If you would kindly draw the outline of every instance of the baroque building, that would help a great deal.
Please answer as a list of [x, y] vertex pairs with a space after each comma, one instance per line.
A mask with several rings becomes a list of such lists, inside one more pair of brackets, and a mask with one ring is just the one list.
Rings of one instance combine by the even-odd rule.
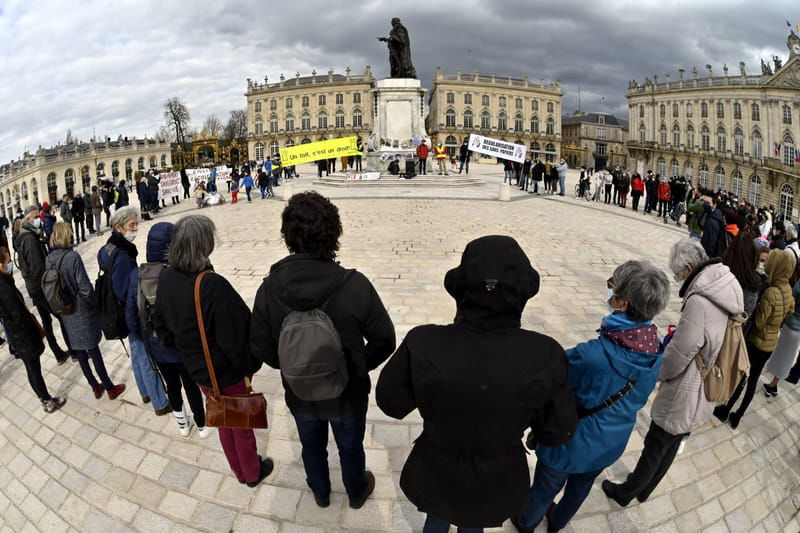
[[437, 67], [429, 97], [429, 111], [426, 121], [427, 131], [434, 143], [441, 139], [450, 153], [455, 154], [462, 141], [474, 133], [528, 146], [532, 157], [556, 161], [561, 155], [561, 112], [562, 92], [559, 80], [548, 84], [541, 78], [538, 83], [530, 82], [527, 75], [522, 78], [498, 77], [493, 73], [488, 77], [476, 71], [466, 75], [459, 69], [455, 75], [446, 75]]
[[722, 68], [722, 76], [715, 76], [710, 64], [702, 77], [694, 67], [690, 77], [681, 69], [677, 80], [648, 78], [641, 84], [631, 80], [627, 95], [629, 106], [630, 139], [627, 143], [628, 151], [639, 172], [648, 169], [665, 176], [683, 175], [699, 186], [729, 191], [757, 206], [772, 205], [796, 221], [794, 195], [800, 186], [800, 157], [796, 148], [800, 131], [800, 38], [792, 31], [788, 38], [789, 58], [785, 64], [777, 56], [773, 58], [774, 68], [762, 60], [760, 74], [747, 75], [744, 62], [739, 63], [738, 72], [729, 72], [727, 65]]
[[143, 172], [148, 169], [169, 170], [172, 165], [170, 144], [165, 141], [121, 137], [114, 141], [110, 140], [64, 145], [48, 148], [40, 148], [33, 154], [26, 152], [22, 158], [0, 166], [0, 210], [9, 220], [27, 205], [45, 202], [53, 204], [66, 193], [90, 191], [92, 185], [97, 185], [100, 179], [110, 179], [116, 182], [123, 180], [132, 182], [136, 171]]
[[578, 168], [582, 166], [599, 170], [607, 167], [611, 168], [618, 166], [623, 169], [627, 167], [627, 149], [625, 144], [628, 139], [628, 121], [609, 114], [576, 112], [572, 115], [562, 117], [562, 153], [570, 168]]
[[319, 75], [313, 70], [311, 76], [301, 77], [298, 72], [293, 79], [287, 79], [282, 74], [278, 83], [272, 83], [265, 77], [263, 84], [247, 79], [247, 150], [250, 157], [259, 161], [278, 154], [280, 148], [327, 139], [357, 135], [365, 142], [371, 130], [373, 112], [373, 98], [374, 78], [368, 65], [361, 75], [352, 74], [349, 66], [343, 75], [334, 73], [332, 69], [325, 75]]

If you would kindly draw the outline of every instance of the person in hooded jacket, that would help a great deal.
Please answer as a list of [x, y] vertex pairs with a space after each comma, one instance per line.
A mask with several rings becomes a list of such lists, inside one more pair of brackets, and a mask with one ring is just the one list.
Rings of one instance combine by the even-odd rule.
[[665, 350], [658, 378], [660, 384], [651, 408], [651, 423], [644, 440], [644, 448], [634, 471], [629, 474], [625, 482], [618, 484], [605, 479], [601, 486], [605, 494], [620, 505], [625, 506], [635, 497], [641, 502], [646, 501], [669, 469], [677, 454], [681, 441], [708, 421], [712, 414], [713, 404], [706, 399], [701, 371], [695, 360], [699, 354], [707, 368], [713, 366], [721, 348], [729, 317], [743, 313], [744, 306], [742, 290], [736, 278], [719, 258], [708, 259], [702, 247], [695, 239], [685, 238], [677, 242], [670, 251], [669, 266], [674, 275], [674, 279], [683, 284], [678, 295], [684, 299], [679, 322], [672, 338]]
[[[181, 361], [180, 353], [163, 345], [158, 339], [152, 328], [152, 317], [148, 324], [143, 324], [140, 315], [139, 300], [139, 268], [131, 271], [125, 311], [131, 346], [136, 342], [140, 342], [148, 357], [157, 365], [165, 384], [168, 401], [167, 408], [171, 408], [180, 434], [184, 437], [190, 436], [193, 419], [198, 429], [198, 435], [202, 438], [206, 438], [211, 434], [205, 423], [205, 410], [202, 396], [199, 388]], [[147, 263], [166, 266], [173, 228], [173, 224], [168, 222], [160, 222], [153, 225], [149, 231], [146, 245]], [[184, 412], [182, 390], [185, 391], [193, 416], [189, 416]], [[156, 415], [162, 414], [157, 411]]]
[[[589, 493], [596, 477], [622, 455], [636, 423], [637, 413], [645, 404], [655, 385], [661, 365], [663, 351], [652, 319], [667, 306], [670, 291], [669, 281], [663, 272], [646, 261], [628, 261], [616, 268], [607, 282], [608, 294], [606, 305], [611, 313], [602, 319], [599, 338], [578, 345], [567, 351], [569, 362], [569, 382], [576, 396], [579, 420], [574, 439], [556, 448], [540, 442], [536, 449], [538, 459], [533, 485], [523, 512], [515, 521], [520, 532], [532, 532], [546, 514], [548, 521], [548, 531], [557, 531], [565, 527], [578, 510]], [[553, 506], [554, 498], [565, 485], [565, 492], [558, 504]]]
[[342, 470], [342, 477], [351, 508], [361, 508], [374, 489], [375, 477], [366, 469], [363, 442], [366, 424], [366, 415], [371, 384], [369, 373], [385, 361], [395, 349], [396, 338], [392, 322], [376, 290], [364, 275], [354, 270], [346, 270], [335, 261], [342, 229], [338, 209], [326, 198], [315, 192], [306, 192], [292, 196], [283, 212], [281, 232], [291, 255], [274, 264], [256, 294], [250, 331], [250, 345], [253, 355], [273, 368], [281, 369], [278, 353], [278, 341], [284, 319], [292, 310], [305, 311], [323, 307], [340, 335], [349, 378], [345, 388], [339, 397], [322, 401], [305, 401], [297, 396], [282, 373], [286, 403], [296, 422], [302, 447], [302, 457], [308, 483], [318, 506], [327, 507], [330, 503], [331, 486], [327, 460], [328, 428], [330, 424], [337, 443]]
[[521, 328], [521, 316], [526, 303], [539, 292], [540, 278], [515, 240], [505, 236], [486, 236], [470, 242], [463, 252], [460, 265], [446, 273], [443, 286], [456, 301], [457, 310], [453, 325], [423, 325], [412, 329], [382, 371], [375, 394], [379, 408], [390, 417], [402, 419], [417, 408], [424, 421], [423, 432], [417, 439], [403, 469], [399, 485], [411, 502], [427, 515], [424, 533], [446, 532], [453, 523], [463, 532], [499, 526], [523, 507], [530, 482], [525, 450], [521, 441], [524, 432], [529, 426], [543, 445], [560, 446], [572, 438], [576, 422], [575, 400], [567, 379], [567, 357], [558, 342], [548, 336]]
[[704, 210], [706, 214], [701, 237], [700, 242], [707, 256], [711, 258], [719, 256], [724, 250], [721, 250], [720, 242], [725, 238], [726, 226], [723, 213], [719, 206], [721, 202], [720, 198], [716, 194], [710, 198], [704, 197]]
[[40, 357], [45, 350], [40, 327], [31, 313], [27, 309], [21, 292], [16, 288], [13, 277], [13, 265], [9, 250], [5, 247], [0, 247], [0, 316], [12, 355], [23, 362], [31, 389], [39, 399], [46, 413], [51, 413], [61, 408], [66, 401], [64, 398], [50, 395], [42, 373]]
[[118, 184], [116, 191], [117, 191], [116, 209], [118, 210], [129, 205], [129, 195], [125, 180], [121, 180]]
[[[762, 370], [777, 346], [782, 324], [794, 313], [796, 303], [788, 280], [796, 268], [796, 260], [793, 254], [784, 250], [771, 250], [765, 265], [765, 272], [769, 286], [763, 293], [758, 303], [752, 328], [747, 336], [746, 342], [748, 355], [751, 367], [747, 379], [742, 380], [727, 403], [719, 406], [713, 412], [723, 422], [727, 420], [733, 429], [737, 428], [740, 420], [747, 410], [757, 388]], [[744, 394], [738, 410], [731, 412], [743, 390]]]
[[542, 180], [545, 173], [545, 165], [541, 160], [537, 159], [531, 170], [533, 185], [534, 189], [532, 193], [539, 194], [539, 184]]

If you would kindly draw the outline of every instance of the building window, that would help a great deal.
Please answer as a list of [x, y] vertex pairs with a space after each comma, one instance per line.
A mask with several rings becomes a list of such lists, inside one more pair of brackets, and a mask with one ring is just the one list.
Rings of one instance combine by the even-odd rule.
[[677, 118], [679, 115], [679, 106], [677, 103], [673, 103], [672, 106], [672, 114], [673, 118]]
[[754, 131], [752, 139], [752, 156], [757, 159], [761, 159], [763, 157], [762, 153], [762, 139], [761, 135], [758, 131]]
[[161, 168], [166, 168], [167, 166], [167, 164], [166, 155], [162, 155], [161, 158]]
[[273, 140], [270, 144], [270, 155], [271, 157], [275, 157], [279, 152], [279, 143], [275, 140]]
[[685, 163], [684, 170], [684, 174], [688, 182], [691, 182], [693, 177], [693, 166], [690, 160]]
[[485, 106], [489, 106], [490, 104], [490, 100], [488, 95], [483, 95], [482, 98], [482, 105]]
[[305, 111], [301, 117], [301, 126], [303, 130], [307, 130], [311, 128], [311, 119], [310, 114], [306, 113]]
[[359, 128], [363, 126], [362, 115], [361, 110], [357, 109], [353, 111], [352, 122], [354, 128]]
[[255, 134], [260, 136], [263, 132], [263, 122], [260, 120], [256, 120], [255, 125]]
[[792, 123], [792, 114], [791, 109], [789, 105], [784, 105], [783, 108], [783, 124], [791, 125]]
[[319, 95], [318, 98], [318, 105], [321, 106], [327, 105], [326, 104], [326, 95]]
[[554, 127], [554, 122], [553, 118], [548, 118], [546, 122], [546, 132], [544, 132], [548, 135], [553, 135], [555, 134]]
[[552, 102], [547, 102], [547, 113], [553, 113], [554, 111], [554, 103]]
[[753, 175], [750, 180], [750, 188], [749, 197], [750, 203], [754, 206], [758, 207], [760, 204], [760, 192], [761, 178], [757, 175]]
[[784, 165], [789, 166], [795, 166], [795, 145], [792, 137], [788, 134], [783, 138], [783, 143]]
[[701, 118], [707, 118], [708, 116], [708, 104], [704, 102], [702, 103], [701, 104]]
[[[68, 195], [69, 194], [73, 193], [75, 181], [74, 172], [72, 169], [67, 169], [65, 173], [65, 184]], [[86, 173], [88, 176], [88, 167], [83, 167], [86, 169]], [[24, 194], [23, 197], [24, 199]]]
[[472, 111], [468, 110], [467, 109], [464, 113], [463, 118], [463, 124], [465, 128], [473, 128], [473, 115]]
[[468, 93], [464, 95], [464, 104], [467, 105], [472, 105], [472, 94]]
[[287, 139], [285, 142], [285, 147], [289, 147], [294, 146], [295, 143], [294, 142], [292, 139]]
[[450, 92], [449, 91], [446, 95], [446, 98], [447, 104], [454, 104], [455, 100], [455, 96], [454, 93]]
[[360, 104], [361, 102], [361, 93], [357, 92], [353, 94], [353, 103], [356, 104]]
[[680, 167], [679, 163], [677, 159], [672, 159], [671, 164], [671, 175], [674, 176], [678, 176], [680, 173]]
[[264, 144], [262, 143], [257, 143], [255, 146], [255, 156], [256, 160], [260, 161], [264, 159]]
[[602, 140], [606, 140], [607, 131], [606, 128], [601, 127], [597, 127], [596, 130], [596, 134], [598, 139]]
[[[112, 177], [115, 178], [119, 177], [119, 161], [116, 160], [112, 162]], [[162, 155], [162, 167], [166, 167], [165, 160], [165, 155]]]
[[787, 218], [791, 218], [793, 215], [793, 188], [787, 183], [782, 185], [780, 193], [780, 212]]
[[504, 112], [501, 112], [498, 117], [498, 129], [501, 130], [506, 130], [507, 128], [507, 121], [506, 116]]
[[677, 147], [680, 146], [680, 129], [679, 127], [676, 123], [673, 127], [672, 132], [673, 136], [672, 138], [672, 142], [673, 146]]
[[718, 166], [715, 170], [715, 191], [725, 190], [725, 174], [723, 166]]
[[545, 155], [546, 161], [553, 162], [554, 162], [556, 153], [555, 147], [553, 144], [549, 143], [545, 146]]
[[596, 155], [601, 156], [605, 156], [607, 153], [607, 144], [605, 143], [596, 143], [595, 146]]
[[534, 141], [530, 143], [530, 150], [531, 154], [534, 159], [538, 159], [539, 158], [540, 146], [538, 142]]
[[724, 118], [724, 105], [721, 101], [716, 104], [716, 115], [718, 119], [720, 119]]
[[285, 101], [285, 105], [286, 109], [292, 109], [293, 105], [293, 100], [291, 97], [287, 97]]
[[277, 115], [272, 115], [270, 118], [270, 132], [275, 134], [278, 130], [278, 119]]
[[644, 106], [645, 105], [641, 104], [639, 106], [639, 116], [640, 118], [644, 118], [645, 114]]
[[522, 109], [523, 107], [523, 102], [522, 98], [519, 98], [519, 97], [515, 99], [515, 108], [518, 109]]
[[257, 112], [261, 112], [261, 103], [260, 101], [256, 101], [254, 105], [254, 111]]
[[741, 197], [742, 193], [742, 177], [741, 173], [738, 169], [733, 171], [731, 176], [732, 178], [732, 192], [737, 198]]
[[666, 108], [665, 104], [660, 104], [659, 109], [659, 117], [661, 118], [665, 118], [666, 116]]
[[309, 105], [309, 97], [307, 96], [303, 96], [302, 99], [302, 107], [308, 107]]
[[701, 149], [707, 152], [710, 148], [710, 132], [707, 126], [703, 126], [701, 130]]
[[335, 117], [335, 127], [338, 128], [344, 128], [345, 126], [345, 115], [343, 111], [340, 110], [336, 112]]
[[499, 106], [499, 107], [503, 108], [506, 107], [506, 97], [502, 96], [498, 98]]
[[693, 148], [695, 145], [694, 129], [692, 125], [690, 123], [687, 127], [686, 142], [687, 146], [691, 148]]
[[58, 196], [57, 184], [56, 177], [56, 173], [49, 173], [47, 179], [47, 183], [48, 195], [51, 205], [57, 202]]
[[150, 168], [156, 168], [157, 166], [157, 160], [155, 156], [151, 156], [149, 159], [149, 164]]
[[744, 156], [744, 139], [742, 129], [736, 128], [734, 132], [734, 154], [738, 156]]
[[733, 107], [734, 119], [739, 120], [741, 120], [742, 116], [741, 109], [741, 104], [737, 102], [735, 102]]
[[327, 114], [323, 111], [319, 113], [318, 118], [318, 128], [321, 129], [326, 129], [328, 125], [327, 122]]
[[662, 146], [667, 144], [667, 128], [665, 124], [661, 124], [659, 131], [659, 142]]
[[538, 117], [535, 114], [531, 119], [531, 132], [535, 134], [539, 134], [539, 121]]
[[700, 186], [704, 188], [708, 186], [708, 173], [709, 175], [708, 166], [704, 163], [699, 166], [699, 182]]
[[726, 151], [726, 143], [727, 137], [725, 129], [721, 125], [717, 131], [717, 146], [716, 148], [718, 152], [723, 153]]
[[277, 109], [277, 100], [275, 99], [271, 99], [270, 102], [270, 110], [273, 111]]
[[531, 102], [531, 106], [532, 111], [538, 111], [539, 109], [539, 101], [535, 99], [532, 99]]
[[288, 115], [285, 120], [285, 128], [286, 132], [292, 132], [294, 129], [294, 122], [293, 117], [292, 115]]
[[524, 128], [523, 123], [523, 119], [522, 115], [518, 113], [518, 114], [515, 115], [514, 122], [514, 131], [517, 132], [522, 132]]
[[657, 161], [657, 166], [656, 170], [659, 175], [664, 176], [666, 175], [666, 165], [665, 161], [663, 157], [659, 157]]
[[686, 114], [687, 118], [691, 118], [693, 115], [693, 104], [689, 103], [687, 103], [686, 108]]
[[343, 95], [344, 97], [343, 93], [336, 93], [335, 98], [335, 104], [338, 105], [343, 105], [343, 99], [344, 101]]
[[145, 170], [144, 159], [143, 157], [139, 157], [137, 162], [137, 166], [138, 170], [143, 171]]
[[451, 135], [446, 137], [445, 142], [445, 147], [449, 156], [454, 156], [458, 147], [457, 139]]
[[598, 118], [598, 124], [605, 124], [605, 116], [601, 115], [599, 115]]
[[751, 106], [751, 119], [754, 121], [760, 121], [760, 108], [758, 104], [754, 102]]
[[481, 115], [481, 128], [484, 129], [490, 129], [491, 125], [490, 113], [487, 111], [483, 111]]
[[132, 168], [132, 161], [131, 159], [127, 159], [125, 163], [125, 168], [126, 180], [128, 181], [132, 180], [133, 175]]
[[646, 129], [644, 125], [645, 124], [641, 124], [639, 128], [639, 142], [644, 143], [646, 140]]
[[446, 112], [445, 117], [445, 126], [450, 128], [454, 128], [456, 124], [456, 115], [454, 110], [450, 109], [449, 108]]

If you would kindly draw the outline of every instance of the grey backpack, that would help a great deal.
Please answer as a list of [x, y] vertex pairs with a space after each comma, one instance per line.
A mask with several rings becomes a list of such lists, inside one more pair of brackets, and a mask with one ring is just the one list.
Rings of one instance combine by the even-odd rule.
[[349, 379], [346, 361], [340, 336], [330, 317], [324, 310], [330, 300], [354, 272], [351, 270], [346, 272], [339, 285], [318, 308], [302, 311], [288, 309], [288, 313], [282, 323], [278, 341], [278, 355], [282, 374], [285, 381], [298, 398], [305, 401], [323, 401], [339, 397], [345, 389]]

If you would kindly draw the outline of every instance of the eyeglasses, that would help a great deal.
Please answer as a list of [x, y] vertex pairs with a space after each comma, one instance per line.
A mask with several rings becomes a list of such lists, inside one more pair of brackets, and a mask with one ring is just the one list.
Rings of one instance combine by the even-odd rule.
[[607, 278], [607, 288], [613, 290], [615, 287], [615, 283], [613, 277], [614, 276]]

